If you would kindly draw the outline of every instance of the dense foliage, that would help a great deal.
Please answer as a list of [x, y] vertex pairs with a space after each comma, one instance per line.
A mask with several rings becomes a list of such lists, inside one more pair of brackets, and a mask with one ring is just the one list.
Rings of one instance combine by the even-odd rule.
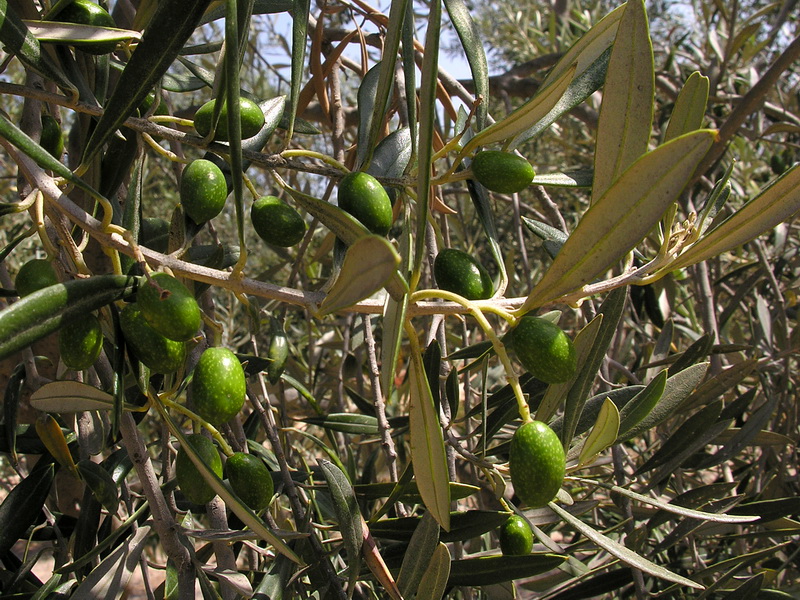
[[[797, 377], [798, 234], [795, 214], [800, 207], [800, 24], [793, 2], [544, 2], [393, 1], [383, 10], [363, 2], [289, 0], [20, 0], [0, 3], [5, 74], [0, 82], [0, 386], [4, 389], [0, 459], [0, 596], [14, 598], [237, 598], [572, 598], [607, 597], [782, 598], [800, 592]], [[467, 64], [471, 77], [460, 81], [450, 75], [445, 55]]]

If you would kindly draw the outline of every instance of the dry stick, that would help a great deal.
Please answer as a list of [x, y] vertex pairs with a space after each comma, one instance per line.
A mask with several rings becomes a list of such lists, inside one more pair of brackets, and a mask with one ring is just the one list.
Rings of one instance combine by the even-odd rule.
[[[369, 375], [381, 442], [390, 476], [392, 482], [396, 482], [398, 478], [397, 465], [397, 452], [390, 431], [390, 427], [386, 413], [386, 406], [383, 391], [380, 386], [380, 369], [377, 362], [375, 343], [371, 325], [371, 318], [367, 315], [362, 316], [369, 369]], [[395, 365], [384, 365], [384, 368], [393, 369]], [[398, 507], [405, 513], [404, 507], [398, 503]]]
[[147, 450], [130, 412], [125, 411], [121, 416], [121, 431], [124, 444], [135, 468], [149, 506], [161, 544], [168, 557], [175, 565], [178, 575], [179, 600], [192, 600], [194, 596], [194, 570], [189, 553], [178, 532], [178, 526], [168, 508]]
[[[715, 308], [715, 294], [710, 280], [710, 276], [706, 262], [701, 262], [694, 266], [698, 288], [698, 301], [700, 305], [704, 329], [712, 334], [714, 344], [719, 344], [719, 328], [717, 316]], [[722, 368], [721, 357], [717, 354], [712, 354], [710, 358], [711, 363], [710, 368], [710, 374], [716, 374], [720, 372]]]
[[[247, 396], [251, 405], [258, 415], [270, 441], [274, 454], [279, 465], [286, 495], [289, 500], [293, 516], [298, 529], [306, 522], [307, 512], [300, 499], [297, 488], [292, 478], [287, 460], [274, 418], [263, 374], [259, 374], [258, 378], [266, 407], [248, 390]], [[347, 595], [342, 586], [336, 584], [339, 579], [333, 566], [313, 528], [309, 522], [309, 541], [314, 554], [340, 600], [347, 600]]]

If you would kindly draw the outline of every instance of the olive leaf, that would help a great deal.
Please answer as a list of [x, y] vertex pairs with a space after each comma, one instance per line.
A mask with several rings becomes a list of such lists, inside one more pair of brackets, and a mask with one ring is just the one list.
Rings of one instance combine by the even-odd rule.
[[426, 512], [419, 521], [408, 545], [397, 580], [397, 586], [404, 597], [412, 597], [414, 593], [418, 593], [418, 588], [423, 577], [439, 544], [439, 537], [440, 527], [430, 512]]
[[645, 154], [635, 161], [589, 209], [565, 243], [544, 276], [539, 281], [518, 312], [522, 313], [551, 301], [588, 283], [633, 249], [661, 218], [663, 214], [677, 198], [692, 176], [697, 162], [710, 148], [715, 135], [713, 130], [700, 130], [674, 139]]
[[800, 163], [788, 170], [768, 187], [737, 211], [721, 224], [708, 232], [703, 238], [682, 254], [666, 268], [665, 273], [710, 259], [742, 245], [776, 226], [789, 218], [800, 209]]
[[701, 75], [699, 71], [695, 71], [689, 77], [684, 84], [675, 102], [664, 136], [665, 142], [681, 135], [701, 128], [707, 105], [709, 90], [709, 78]]
[[644, 0], [628, 0], [618, 27], [608, 66], [598, 124], [597, 139], [594, 157], [594, 176], [591, 203], [598, 202], [615, 181], [642, 155], [646, 152], [652, 127], [655, 87], [654, 61]]
[[38, 518], [56, 475], [52, 457], [42, 457], [27, 476], [11, 489], [0, 505], [0, 553], [5, 554]]
[[579, 456], [578, 461], [578, 465], [585, 465], [592, 461], [597, 455], [615, 442], [619, 431], [620, 421], [620, 413], [616, 406], [608, 397], [604, 402], [601, 408], [596, 422], [591, 432], [585, 441]]
[[484, 556], [451, 561], [448, 586], [482, 586], [520, 579], [529, 578], [556, 568], [566, 560], [567, 556], [561, 554], [545, 553], [534, 553], [524, 556]]
[[703, 589], [702, 585], [672, 572], [656, 564], [592, 528], [556, 504], [552, 502], [548, 505], [557, 515], [590, 540], [623, 562], [650, 575], [694, 589]]
[[52, 21], [23, 20], [29, 30], [39, 41], [46, 42], [66, 43], [75, 42], [98, 42], [121, 41], [134, 39], [141, 40], [141, 34], [135, 31], [116, 28], [84, 25], [73, 23], [65, 23]]
[[[62, 413], [92, 410], [110, 410], [114, 405], [114, 396], [91, 385], [76, 381], [63, 380], [47, 383], [31, 394], [30, 403], [33, 408], [46, 412]], [[128, 408], [137, 408], [128, 405]]]
[[331, 495], [343, 542], [348, 555], [348, 566], [349, 580], [348, 587], [351, 591], [359, 575], [361, 550], [364, 539], [363, 521], [352, 485], [343, 471], [332, 462], [321, 460], [319, 464]]
[[355, 241], [347, 250], [343, 264], [335, 282], [320, 305], [317, 315], [326, 315], [348, 307], [372, 295], [384, 287], [397, 271], [400, 261], [400, 256], [391, 244], [385, 238], [375, 235], [367, 235]]
[[411, 452], [417, 484], [425, 505], [442, 528], [448, 532], [450, 528], [450, 501], [449, 478], [442, 431], [420, 355], [416, 354], [412, 355], [409, 367], [410, 395], [409, 420]]
[[451, 566], [451, 559], [448, 547], [444, 543], [439, 542], [429, 560], [428, 566], [424, 573], [417, 589], [417, 598], [423, 598], [437, 600], [442, 598], [449, 584], [449, 578]]

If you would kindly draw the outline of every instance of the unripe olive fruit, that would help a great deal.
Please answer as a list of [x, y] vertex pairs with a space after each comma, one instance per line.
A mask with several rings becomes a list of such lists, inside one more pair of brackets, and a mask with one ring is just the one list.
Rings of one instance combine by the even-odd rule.
[[139, 288], [137, 295], [137, 300], [142, 313], [149, 324], [157, 331], [169, 339], [182, 342], [192, 339], [200, 327], [202, 319], [198, 304], [191, 292], [179, 281], [167, 273], [160, 272], [152, 274], [151, 281], [144, 282]]
[[[186, 498], [194, 504], [205, 504], [212, 500], [216, 494], [213, 489], [205, 480], [182, 446], [178, 451], [175, 463], [177, 483]], [[187, 441], [202, 460], [215, 474], [221, 478], [223, 473], [222, 463], [219, 453], [211, 440], [200, 434], [193, 434], [186, 436]]]
[[434, 261], [434, 275], [439, 288], [459, 295], [470, 300], [477, 300], [490, 298], [493, 292], [493, 282], [488, 272], [470, 255], [460, 250], [448, 248], [440, 251]]
[[244, 372], [239, 360], [228, 348], [212, 347], [203, 352], [195, 368], [190, 386], [191, 399], [196, 413], [214, 426], [219, 426], [227, 422], [241, 410], [245, 399], [246, 389], [246, 381]]
[[[241, 138], [246, 139], [256, 135], [264, 125], [265, 120], [263, 112], [256, 103], [241, 96], [239, 100], [241, 131]], [[200, 107], [195, 114], [194, 121], [194, 127], [198, 134], [205, 138], [211, 132], [212, 120], [216, 100], [210, 100]], [[218, 141], [228, 141], [229, 137], [227, 117], [227, 102], [221, 109], [215, 133], [214, 139]]]
[[33, 259], [23, 264], [15, 278], [15, 288], [21, 298], [41, 289], [59, 283], [57, 276], [50, 261], [45, 259]]
[[504, 524], [499, 529], [498, 534], [501, 550], [504, 555], [511, 556], [526, 555], [531, 553], [533, 545], [533, 536], [531, 528], [527, 521], [518, 515], [515, 514], [510, 516]]
[[59, 329], [59, 343], [60, 357], [64, 364], [71, 369], [78, 370], [86, 369], [96, 361], [102, 348], [103, 340], [102, 328], [98, 319], [94, 314], [90, 313], [82, 317], [68, 323]]
[[289, 247], [301, 242], [306, 230], [306, 225], [301, 215], [293, 208], [274, 196], [264, 196], [257, 199], [251, 207], [251, 218], [255, 231], [262, 240], [269, 244], [284, 247]]
[[501, 193], [516, 193], [526, 188], [534, 178], [535, 173], [533, 168], [527, 160], [515, 154], [501, 151], [483, 151], [476, 154], [472, 160], [471, 167], [474, 178], [489, 190]]
[[262, 460], [251, 454], [238, 452], [229, 457], [225, 465], [225, 472], [233, 490], [246, 505], [255, 511], [260, 511], [268, 506], [274, 492], [274, 485], [272, 477]]
[[185, 213], [197, 224], [201, 224], [217, 216], [223, 209], [228, 193], [227, 185], [224, 175], [219, 167], [211, 161], [204, 159], [198, 159], [191, 162], [184, 170], [181, 176], [180, 189], [180, 199]]
[[138, 304], [134, 302], [125, 306], [120, 313], [120, 325], [128, 347], [136, 358], [153, 372], [165, 374], [177, 371], [184, 364], [186, 357], [186, 350], [185, 343], [168, 339], [150, 326], [142, 314]]
[[577, 366], [577, 359], [575, 349], [571, 339], [556, 325], [543, 318], [531, 316], [524, 316], [519, 321], [517, 325], [511, 332], [512, 347], [524, 368], [538, 379], [547, 383], [563, 383], [570, 380], [574, 376]]
[[[54, 19], [59, 22], [101, 27], [107, 27], [116, 28], [116, 23], [108, 12], [97, 4], [88, 0], [75, 0], [58, 12]], [[117, 41], [99, 42], [71, 42], [72, 45], [88, 53], [99, 55], [110, 53], [116, 48]]]
[[528, 508], [536, 508], [545, 506], [555, 497], [563, 482], [566, 462], [563, 447], [557, 435], [548, 425], [539, 421], [531, 421], [520, 426], [512, 437], [510, 448], [509, 463], [510, 476], [516, 494]]
[[385, 189], [374, 176], [361, 172], [352, 172], [342, 178], [338, 188], [338, 204], [340, 208], [353, 216], [372, 233], [385, 236], [389, 233], [393, 220], [392, 203]]

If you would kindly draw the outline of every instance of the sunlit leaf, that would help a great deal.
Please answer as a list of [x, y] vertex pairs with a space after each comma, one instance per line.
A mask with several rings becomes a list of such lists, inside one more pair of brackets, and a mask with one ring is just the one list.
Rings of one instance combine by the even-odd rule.
[[410, 421], [410, 444], [415, 476], [420, 493], [426, 506], [439, 524], [447, 532], [450, 528], [450, 505], [449, 478], [442, 430], [420, 356], [415, 354], [411, 358], [409, 367], [410, 397], [409, 417]]
[[330, 461], [319, 461], [320, 467], [327, 483], [332, 499], [344, 545], [348, 555], [349, 588], [352, 588], [359, 574], [361, 552], [361, 548], [364, 538], [363, 521], [351, 483], [341, 469]]
[[423, 577], [439, 544], [439, 525], [429, 512], [426, 512], [419, 521], [408, 545], [397, 580], [398, 588], [404, 597], [410, 597], [417, 592], [419, 584]]
[[708, 100], [709, 88], [709, 78], [701, 75], [699, 71], [695, 71], [689, 76], [676, 99], [664, 137], [665, 142], [681, 135], [701, 128]]
[[619, 431], [620, 417], [619, 412], [612, 400], [606, 399], [602, 406], [595, 425], [583, 445], [578, 461], [580, 465], [588, 464], [598, 454], [613, 444], [617, 437]]
[[650, 575], [685, 586], [695, 589], [703, 589], [702, 585], [672, 572], [652, 562], [587, 525], [559, 506], [551, 502], [548, 506], [565, 521], [590, 540], [623, 562]]
[[487, 113], [490, 96], [488, 67], [485, 50], [477, 28], [470, 13], [470, 9], [463, 0], [444, 0], [444, 4], [454, 28], [461, 42], [470, 69], [475, 90], [475, 97], [481, 100], [475, 113], [477, 130], [483, 129]]
[[653, 51], [644, 0], [629, 0], [625, 6], [625, 11], [620, 21], [608, 66], [599, 118], [594, 163], [594, 178], [592, 190], [592, 203], [598, 202], [612, 185], [647, 149], [652, 127], [654, 104], [655, 82]]
[[702, 130], [682, 136], [664, 144], [636, 160], [586, 213], [563, 246], [550, 267], [528, 297], [519, 312], [524, 312], [553, 300], [588, 283], [615, 263], [640, 242], [677, 198], [693, 174], [698, 160], [707, 152], [713, 142], [715, 131]]
[[448, 547], [443, 543], [439, 542], [429, 560], [428, 566], [424, 573], [417, 589], [417, 597], [435, 600], [442, 598], [448, 586], [451, 564], [451, 559]]
[[112, 395], [93, 386], [77, 381], [64, 380], [47, 383], [38, 389], [31, 395], [30, 402], [32, 407], [45, 412], [77, 412], [89, 410], [108, 410], [112, 408], [114, 400]]
[[400, 262], [400, 256], [391, 244], [383, 236], [369, 235], [359, 239], [348, 248], [344, 261], [336, 281], [319, 307], [318, 315], [329, 314], [348, 307], [372, 295], [383, 287], [396, 272]]

